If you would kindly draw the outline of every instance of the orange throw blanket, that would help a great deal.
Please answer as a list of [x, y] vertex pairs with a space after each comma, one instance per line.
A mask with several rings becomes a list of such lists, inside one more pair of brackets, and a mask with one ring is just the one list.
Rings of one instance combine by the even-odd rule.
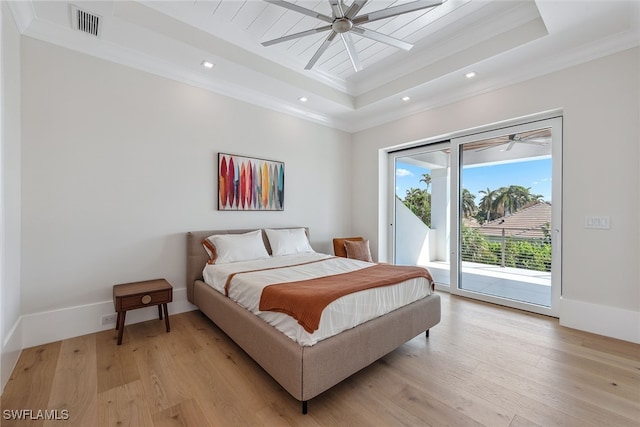
[[307, 332], [312, 333], [318, 329], [322, 312], [327, 305], [339, 298], [348, 294], [368, 289], [396, 284], [414, 278], [425, 277], [429, 282], [433, 291], [433, 280], [430, 274], [425, 268], [384, 264], [380, 264], [351, 272], [322, 277], [306, 280], [269, 285], [264, 288], [261, 297], [259, 307], [260, 311], [273, 311], [287, 314], [295, 318], [298, 322]]

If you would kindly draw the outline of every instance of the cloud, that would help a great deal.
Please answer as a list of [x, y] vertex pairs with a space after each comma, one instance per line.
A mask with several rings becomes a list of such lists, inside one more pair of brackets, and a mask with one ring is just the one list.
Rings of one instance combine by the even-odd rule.
[[534, 180], [532, 183], [532, 185], [540, 185], [544, 184], [548, 182], [552, 182], [552, 178], [543, 178], [539, 180]]
[[407, 176], [413, 176], [413, 173], [410, 171], [409, 170], [400, 168], [396, 170], [396, 176], [402, 177]]

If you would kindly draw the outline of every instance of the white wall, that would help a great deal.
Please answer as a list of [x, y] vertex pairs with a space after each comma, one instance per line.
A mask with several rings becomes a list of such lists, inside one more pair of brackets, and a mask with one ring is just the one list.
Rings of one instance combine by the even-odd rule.
[[[636, 48], [568, 69], [425, 112], [354, 134], [352, 156], [359, 160], [354, 166], [353, 205], [360, 207], [353, 214], [354, 233], [369, 236], [374, 247], [385, 238], [378, 233], [378, 216], [356, 217], [357, 212], [378, 212], [378, 188], [366, 184], [377, 181], [379, 150], [385, 147], [411, 142], [559, 108], [563, 109], [563, 247], [561, 324], [640, 343], [640, 231], [638, 218], [640, 193], [639, 165], [640, 116], [640, 50]], [[589, 230], [584, 228], [585, 215], [607, 215], [611, 217], [611, 230]]]
[[402, 265], [427, 265], [431, 259], [430, 246], [433, 236], [433, 231], [419, 218], [398, 198], [395, 198], [395, 219], [396, 223], [395, 234], [396, 241], [402, 243], [395, 246], [395, 264]]
[[[101, 329], [98, 317], [112, 311], [112, 284], [161, 277], [167, 278], [174, 286], [173, 312], [192, 308], [185, 302], [185, 233], [190, 230], [287, 226], [310, 226], [312, 246], [319, 251], [331, 251], [331, 238], [349, 233], [349, 205], [350, 135], [169, 80], [29, 38], [22, 37], [22, 310], [25, 347]], [[281, 212], [217, 212], [217, 152], [285, 161], [285, 210]], [[145, 314], [131, 313], [133, 321], [158, 315], [152, 308]], [[62, 322], [62, 327], [48, 327], [55, 322]]]
[[20, 150], [20, 36], [6, 2], [0, 2], [0, 146], [0, 217], [1, 221], [0, 244], [0, 391], [4, 388], [19, 355], [22, 345], [19, 317], [20, 313], [20, 177], [21, 170]]

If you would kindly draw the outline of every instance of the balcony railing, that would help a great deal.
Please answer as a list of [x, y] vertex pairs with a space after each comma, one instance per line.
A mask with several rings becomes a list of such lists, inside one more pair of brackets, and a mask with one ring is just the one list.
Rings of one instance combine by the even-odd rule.
[[547, 272], [551, 272], [551, 242], [548, 230], [544, 227], [520, 228], [494, 227], [471, 227], [463, 226], [461, 246], [462, 261], [467, 261], [504, 267], [510, 267]]

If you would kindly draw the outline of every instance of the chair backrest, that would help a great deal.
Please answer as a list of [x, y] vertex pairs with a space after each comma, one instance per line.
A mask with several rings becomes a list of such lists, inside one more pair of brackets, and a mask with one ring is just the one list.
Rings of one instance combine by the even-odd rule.
[[345, 241], [365, 241], [364, 237], [351, 237], [335, 238], [333, 239], [334, 253], [337, 256], [346, 258], [347, 256], [346, 250], [344, 244]]

